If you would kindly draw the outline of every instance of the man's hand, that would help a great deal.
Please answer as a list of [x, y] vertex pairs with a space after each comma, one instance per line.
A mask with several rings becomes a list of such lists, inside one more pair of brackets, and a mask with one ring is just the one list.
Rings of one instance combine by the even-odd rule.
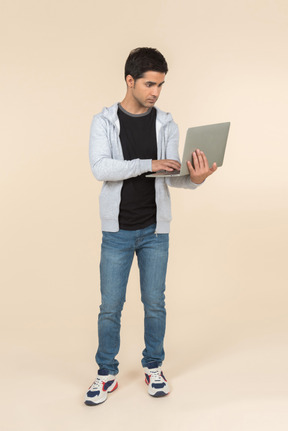
[[192, 155], [194, 165], [194, 169], [191, 162], [187, 160], [187, 166], [190, 174], [190, 178], [193, 183], [197, 184], [201, 184], [205, 179], [216, 171], [217, 167], [216, 163], [213, 163], [212, 167], [210, 168], [206, 157], [204, 153], [198, 149], [197, 149]]
[[181, 166], [181, 164], [177, 161], [175, 160], [163, 159], [161, 160], [152, 160], [152, 172], [156, 172], [160, 170], [172, 171], [176, 169], [176, 170], [180, 170]]

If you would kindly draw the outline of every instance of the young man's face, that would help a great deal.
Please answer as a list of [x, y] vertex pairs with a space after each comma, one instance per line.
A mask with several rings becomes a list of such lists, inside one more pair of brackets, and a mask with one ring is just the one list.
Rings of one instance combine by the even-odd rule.
[[148, 108], [153, 107], [159, 97], [165, 78], [165, 73], [158, 72], [152, 71], [147, 71], [143, 76], [135, 81], [132, 77], [128, 76], [127, 78], [127, 82], [131, 90], [131, 94], [133, 98], [135, 103], [140, 107]]

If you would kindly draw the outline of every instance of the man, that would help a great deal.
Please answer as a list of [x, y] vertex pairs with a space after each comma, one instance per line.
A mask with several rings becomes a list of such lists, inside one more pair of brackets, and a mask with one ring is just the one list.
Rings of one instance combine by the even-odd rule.
[[170, 199], [168, 186], [182, 187], [194, 189], [216, 170], [216, 164], [210, 169], [205, 155], [198, 150], [193, 154], [194, 168], [191, 163], [187, 162], [190, 175], [174, 178], [146, 178], [147, 173], [163, 170], [172, 171], [180, 168], [178, 152], [178, 128], [171, 115], [160, 110], [154, 106], [161, 92], [168, 69], [165, 58], [158, 50], [150, 48], [137, 48], [129, 54], [125, 66], [126, 94], [122, 102], [107, 108], [93, 118], [91, 129], [89, 153], [92, 171], [97, 180], [104, 181], [100, 196], [100, 213], [103, 233], [101, 251], [100, 274], [102, 302], [98, 319], [99, 344], [96, 356], [96, 361], [99, 367], [98, 376], [87, 392], [85, 403], [89, 405], [96, 405], [105, 401], [108, 393], [114, 391], [118, 386], [116, 378], [119, 363], [116, 358], [120, 347], [120, 320], [126, 294], [126, 288], [133, 257], [136, 252], [140, 274], [141, 297], [144, 307], [144, 333], [145, 347], [142, 360], [149, 395], [156, 397], [164, 396], [169, 393], [169, 387], [161, 368], [164, 357], [163, 345], [166, 322], [165, 299], [165, 283], [168, 255], [169, 229], [171, 217]]

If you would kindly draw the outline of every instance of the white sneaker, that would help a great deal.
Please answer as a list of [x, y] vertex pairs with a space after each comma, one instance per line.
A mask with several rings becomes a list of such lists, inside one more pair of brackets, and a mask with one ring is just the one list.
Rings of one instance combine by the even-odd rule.
[[107, 394], [117, 389], [118, 385], [115, 376], [108, 374], [110, 373], [106, 370], [103, 369], [98, 371], [98, 375], [96, 379], [90, 387], [86, 395], [85, 404], [89, 406], [94, 406], [103, 403], [107, 398]]
[[169, 387], [167, 382], [161, 369], [161, 367], [158, 367], [157, 362], [151, 362], [151, 363], [147, 365], [149, 366], [144, 368], [145, 374], [145, 381], [148, 386], [148, 394], [154, 397], [161, 397], [165, 396], [169, 394]]

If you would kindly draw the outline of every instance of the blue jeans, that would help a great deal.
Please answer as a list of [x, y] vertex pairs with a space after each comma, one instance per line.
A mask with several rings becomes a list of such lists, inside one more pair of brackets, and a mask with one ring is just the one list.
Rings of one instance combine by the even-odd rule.
[[168, 258], [169, 234], [155, 234], [155, 224], [146, 228], [134, 231], [119, 230], [118, 232], [103, 232], [101, 252], [100, 272], [101, 290], [101, 297], [102, 301], [98, 318], [98, 326], [99, 344], [96, 356], [96, 361], [100, 369], [107, 369], [111, 375], [117, 375], [119, 363], [116, 358], [120, 347], [120, 337], [121, 315], [126, 296], [126, 288], [135, 251], [136, 252], [140, 274], [141, 298], [144, 308], [144, 332], [145, 348], [143, 352], [142, 366], [146, 367], [149, 362], [156, 361], [160, 367], [164, 358], [164, 350], [163, 346], [166, 324], [165, 295], [165, 282]]

